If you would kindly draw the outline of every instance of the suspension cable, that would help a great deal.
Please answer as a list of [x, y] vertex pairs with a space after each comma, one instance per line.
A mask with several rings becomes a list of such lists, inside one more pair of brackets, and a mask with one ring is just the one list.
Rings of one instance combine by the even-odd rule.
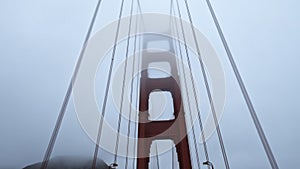
[[[188, 91], [187, 84], [186, 75], [183, 68], [181, 68], [183, 73], [184, 83], [185, 88], [181, 86], [180, 85], [181, 91], [186, 90], [187, 94], [186, 94], [188, 106], [188, 112], [190, 112], [190, 115], [192, 111], [191, 110], [190, 99], [188, 95]], [[196, 152], [197, 159], [199, 158], [198, 155], [198, 149], [196, 145], [197, 145], [196, 141], [195, 130], [193, 125], [191, 125], [192, 134], [194, 148]], [[181, 65], [178, 64], [178, 68], [183, 67], [183, 61], [182, 63], [183, 58], [182, 49], [181, 51], [180, 41], [179, 40], [176, 40], [180, 42], [175, 43], [177, 44], [175, 45], [178, 45], [181, 62]], [[177, 22], [175, 20], [175, 23], [174, 23], [176, 26], [175, 26], [177, 34], [177, 38], [179, 35], [179, 34], [177, 26]], [[192, 117], [189, 118], [191, 124], [193, 123]], [[199, 166], [198, 160], [197, 163]], [[189, 144], [190, 148], [191, 150], [191, 147]], [[177, 53], [177, 50], [176, 51]], [[200, 166], [199, 167], [200, 169]]]
[[100, 122], [99, 125], [97, 138], [95, 148], [93, 161], [92, 165], [92, 169], [95, 169], [96, 165], [99, 148], [99, 145], [101, 137], [103, 122], [103, 120], [105, 116], [107, 101], [108, 97], [108, 93], [111, 79], [112, 72], [116, 50], [119, 33], [120, 28], [120, 24], [123, 11], [124, 1], [125, 0], [122, 0], [118, 21], [118, 23], [115, 37], [113, 49], [110, 65], [108, 76], [108, 81], [107, 79], [105, 94], [103, 103], [102, 108], [102, 118], [100, 118]]
[[[197, 96], [195, 81], [193, 76], [191, 63], [188, 53], [187, 55], [187, 59], [190, 72], [191, 79], [192, 83], [192, 87], [194, 95], [194, 99], [196, 103], [197, 111], [197, 115], [198, 119], [201, 132], [201, 135], [203, 143], [203, 147], [205, 155], [206, 161], [209, 161], [209, 157], [207, 145], [205, 136], [204, 131], [203, 123], [202, 121], [200, 109], [198, 100]], [[183, 25], [182, 27], [183, 32], [184, 34]], [[176, 4], [179, 6], [179, 3]], [[180, 9], [178, 6], [178, 10]], [[189, 52], [187, 51], [186, 51], [187, 53]], [[210, 168], [209, 165], [208, 168]], [[178, 3], [178, 0], [177, 1]]]
[[128, 61], [129, 50], [130, 40], [131, 27], [132, 23], [133, 5], [133, 0], [131, 2], [131, 8], [130, 17], [128, 33], [127, 44], [126, 48], [125, 61], [125, 65], [124, 69], [122, 86], [121, 97], [119, 113], [118, 121], [117, 136], [115, 147], [114, 162], [116, 165], [117, 161], [118, 151], [119, 147], [120, 137], [120, 131], [122, 119], [123, 109], [123, 105], [125, 86], [126, 77]]
[[142, 13], [141, 5], [140, 4], [140, 0], [137, 0], [138, 8], [140, 13]]
[[[192, 113], [190, 101], [188, 94], [189, 93], [188, 90], [187, 84], [186, 75], [183, 63], [183, 57], [180, 45], [180, 41], [178, 39], [178, 43], [180, 52], [182, 68], [183, 73], [184, 77], [184, 81], [187, 94], [187, 98], [188, 106], [190, 114], [190, 118], [192, 130], [194, 144], [194, 148], [196, 152], [196, 158], [198, 167], [199, 169], [201, 165], [200, 160], [200, 159], [197, 146], [195, 133], [193, 123], [192, 117]], [[178, 0], [176, 0], [177, 7], [178, 13], [179, 19], [180, 17], [180, 22], [182, 33], [183, 38], [184, 42], [185, 51], [187, 56], [187, 58], [189, 58], [188, 47], [187, 49], [186, 39], [183, 26], [181, 13], [179, 5]], [[177, 25], [177, 21], [175, 26], [177, 33], [178, 38], [179, 36], [178, 29]], [[193, 77], [192, 74], [191, 77]], [[191, 74], [191, 71], [190, 72]], [[192, 80], [193, 82], [193, 79]]]
[[[144, 13], [142, 11], [142, 10], [140, 2], [140, 0], [137, 0], [138, 6], [138, 7], [140, 14]], [[143, 15], [141, 15], [142, 21], [142, 23], [145, 30], [145, 23], [143, 17]]]
[[172, 21], [173, 7], [173, 0], [170, 0], [170, 6], [169, 13], [170, 17], [169, 21], [170, 19], [169, 23], [170, 31], [172, 28]]
[[155, 145], [156, 153], [156, 159], [157, 165], [157, 169], [160, 169], [159, 160], [158, 148], [157, 141]]
[[204, 80], [207, 93], [210, 104], [211, 109], [213, 116], [219, 141], [222, 152], [222, 154], [224, 161], [226, 169], [230, 169], [229, 163], [228, 160], [225, 149], [225, 146], [222, 137], [219, 124], [218, 125], [218, 121], [215, 108], [213, 101], [212, 95], [210, 89], [206, 72], [200, 51], [198, 42], [196, 37], [195, 30], [193, 26], [193, 23], [189, 7], [187, 0], [184, 0], [188, 14], [189, 20], [190, 22], [193, 35], [193, 36], [195, 43], [197, 49], [198, 59], [200, 63], [201, 70]]
[[[173, 0], [171, 0], [170, 5], [170, 28], [171, 36], [173, 36], [173, 22], [172, 18], [173, 20], [172, 14], [173, 16], [173, 6], [174, 8], [173, 2], [174, 4]], [[172, 167], [170, 168], [175, 169], [175, 156], [174, 158], [175, 154], [174, 149], [176, 150], [176, 146], [173, 147], [172, 141], [170, 144], [171, 148], [171, 157], [172, 155], [171, 159], [172, 157], [171, 163]], [[176, 47], [177, 45], [176, 40], [173, 40], [172, 43], [174, 51], [173, 50], [174, 54], [177, 53], [177, 49]], [[180, 69], [178, 59], [179, 58], [175, 57], [177, 68]], [[182, 88], [180, 84], [180, 88], [182, 91]], [[175, 32], [174, 33], [175, 35]], [[173, 43], [174, 42], [176, 43]]]
[[174, 158], [175, 154], [173, 145], [171, 142], [171, 151], [172, 155], [171, 153], [172, 157], [172, 167], [170, 168], [175, 169], [175, 156]]
[[[138, 120], [139, 112], [139, 86], [140, 82], [139, 73], [138, 71], [137, 77], [136, 92], [136, 102], [135, 104], [137, 112], [135, 115], [135, 122], [136, 124], [134, 126], [134, 136], [138, 135], [137, 134], [137, 125], [139, 124]], [[140, 67], [140, 60], [141, 54], [140, 52], [142, 48], [141, 45], [141, 36], [139, 36], [139, 54], [137, 58], [137, 70], [139, 71]], [[136, 146], [137, 142], [138, 141], [134, 141], [134, 153], [136, 153], [137, 145]], [[135, 160], [137, 158], [134, 158], [133, 162], [133, 166], [134, 166]], [[140, 26], [141, 27], [139, 23], [139, 30], [141, 29]], [[141, 19], [143, 18], [139, 18], [139, 20]], [[136, 157], [138, 158], [137, 155]]]
[[98, 0], [93, 16], [91, 21], [83, 44], [72, 76], [65, 96], [60, 110], [59, 115], [56, 121], [55, 127], [52, 133], [50, 141], [49, 141], [47, 149], [44, 155], [43, 161], [41, 167], [39, 168], [43, 169], [46, 169], [54, 147], [57, 137], [59, 131], [66, 111], [67, 106], [69, 102], [70, 98], [73, 88], [73, 84], [75, 83], [80, 66], [87, 46], [88, 41], [90, 38], [93, 28], [102, 0]]
[[269, 162], [271, 165], [273, 169], [278, 169], [277, 161], [276, 160], [274, 156], [270, 146], [264, 132], [258, 117], [251, 100], [249, 95], [242, 78], [232, 55], [232, 53], [226, 40], [223, 32], [221, 28], [218, 20], [216, 16], [213, 8], [210, 2], [210, 0], [206, 0], [208, 7], [214, 22], [221, 40], [226, 52], [232, 68], [239, 85], [245, 101], [252, 118], [261, 141], [268, 158]]
[[[131, 131], [131, 121], [132, 109], [133, 91], [133, 81], [134, 79], [133, 78], [131, 84], [130, 91], [130, 96], [129, 113], [129, 118], [127, 132], [127, 145], [126, 152], [125, 169], [129, 168], [128, 167], [128, 162], [129, 144], [129, 139]], [[135, 64], [136, 56], [135, 52], [136, 52], [137, 33], [137, 26], [138, 17], [136, 17], [135, 31], [134, 40], [133, 58], [132, 72], [131, 75], [132, 78], [134, 77]], [[132, 17], [133, 9], [133, 0], [132, 0], [132, 4], [130, 17]], [[130, 34], [130, 30], [129, 33], [128, 38], [130, 38], [129, 36]]]

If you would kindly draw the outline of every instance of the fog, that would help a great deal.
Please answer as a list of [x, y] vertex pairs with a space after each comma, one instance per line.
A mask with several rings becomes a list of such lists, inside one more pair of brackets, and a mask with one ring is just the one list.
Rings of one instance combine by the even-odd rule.
[[[21, 168], [25, 166], [42, 160], [71, 76], [93, 12], [96, 1], [70, 0], [61, 1], [55, 0], [38, 1], [34, 0], [12, 0], [0, 2], [0, 80], [0, 169]], [[242, 75], [280, 168], [297, 168], [300, 164], [298, 157], [300, 150], [298, 146], [300, 139], [298, 132], [300, 128], [298, 121], [300, 117], [298, 104], [300, 91], [299, 50], [300, 41], [299, 2], [294, 0], [281, 1], [277, 0], [229, 1], [216, 0], [212, 2], [219, 20]], [[235, 79], [204, 0], [189, 0], [195, 26], [205, 35], [214, 46], [223, 66], [226, 79], [226, 101], [223, 117], [220, 124], [231, 168], [271, 168], [268, 162], [250, 116]], [[68, 107], [52, 156], [62, 156], [75, 155], [92, 156], [94, 149], [94, 144], [81, 127], [77, 118], [72, 99]], [[115, 2], [103, 0], [93, 34], [118, 17], [120, 0]], [[150, 1], [141, 1], [142, 12], [156, 12], [168, 14], [169, 2], [162, 2], [158, 0]], [[208, 142], [211, 159], [217, 168], [223, 168], [222, 160], [216, 135], [212, 135]], [[100, 151], [100, 157], [109, 165], [113, 160], [113, 155], [104, 151]], [[129, 14], [129, 0], [125, 4], [125, 15]], [[184, 18], [188, 19], [185, 11]]]

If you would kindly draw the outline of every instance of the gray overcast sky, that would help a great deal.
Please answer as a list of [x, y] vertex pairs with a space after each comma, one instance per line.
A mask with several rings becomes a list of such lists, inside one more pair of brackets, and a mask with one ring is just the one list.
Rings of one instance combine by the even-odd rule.
[[[41, 161], [48, 142], [77, 57], [85, 35], [96, 1], [72, 0], [47, 0], [43, 1], [31, 0], [24, 1], [18, 0], [1, 0], [0, 5], [0, 98], [0, 168], [20, 168], [31, 163]], [[300, 108], [298, 106], [300, 91], [300, 73], [299, 69], [300, 61], [300, 33], [299, 10], [300, 2], [296, 0], [254, 0], [250, 1], [230, 0], [225, 1], [217, 0], [211, 0], [215, 10], [255, 106], [280, 167], [281, 168], [297, 168], [300, 164], [298, 158], [300, 151], [298, 144], [300, 142], [299, 131]], [[239, 91], [213, 24], [203, 0], [189, 0], [195, 24], [212, 43], [220, 57], [227, 79], [227, 98], [224, 115], [220, 123], [232, 168], [270, 168], [244, 102]], [[73, 104], [70, 103], [53, 155], [93, 155], [93, 144], [82, 130], [76, 118]], [[104, 0], [95, 27], [95, 31], [117, 18], [120, 0], [115, 2]], [[167, 12], [169, 2], [151, 1], [141, 1], [141, 5], [144, 12]], [[222, 166], [217, 143], [215, 135], [209, 142], [211, 149], [211, 155], [217, 166]], [[110, 163], [112, 159], [106, 154], [105, 162]], [[125, 10], [128, 15], [129, 1], [127, 0]]]

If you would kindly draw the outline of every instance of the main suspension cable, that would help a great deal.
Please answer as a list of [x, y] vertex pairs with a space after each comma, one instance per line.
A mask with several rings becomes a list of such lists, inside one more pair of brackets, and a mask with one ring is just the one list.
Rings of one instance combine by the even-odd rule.
[[198, 59], [200, 63], [201, 70], [204, 80], [207, 93], [210, 104], [210, 106], [213, 116], [214, 121], [216, 128], [217, 133], [220, 145], [222, 152], [222, 154], [224, 161], [226, 169], [230, 169], [229, 163], [228, 160], [225, 149], [225, 147], [220, 129], [220, 127], [218, 121], [214, 104], [212, 96], [207, 77], [206, 72], [202, 58], [200, 51], [199, 45], [197, 40], [194, 27], [189, 7], [187, 0], [184, 0], [188, 14], [189, 20], [190, 22], [193, 35], [193, 36], [195, 43], [197, 49]]
[[105, 94], [103, 103], [102, 108], [102, 118], [100, 118], [100, 122], [99, 125], [97, 138], [95, 148], [93, 161], [92, 165], [92, 169], [95, 169], [96, 165], [99, 148], [99, 145], [101, 137], [103, 122], [105, 116], [106, 108], [108, 97], [108, 93], [111, 80], [112, 71], [113, 69], [114, 61], [116, 50], [118, 39], [120, 28], [120, 24], [123, 11], [124, 1], [125, 0], [122, 0], [118, 21], [116, 33], [114, 43], [112, 55], [110, 65], [108, 76], [108, 81], [107, 79]]
[[234, 59], [232, 55], [232, 53], [226, 40], [223, 32], [221, 28], [218, 20], [216, 16], [213, 8], [210, 2], [210, 0], [206, 0], [208, 7], [214, 22], [221, 40], [226, 52], [232, 68], [241, 90], [249, 111], [258, 133], [263, 146], [268, 158], [269, 162], [271, 165], [273, 169], [278, 169], [278, 165], [276, 160], [266, 137], [258, 117], [251, 100], [244, 83], [241, 76]]
[[69, 102], [70, 98], [73, 88], [73, 84], [75, 83], [80, 66], [87, 47], [88, 42], [90, 38], [93, 28], [102, 0], [98, 0], [93, 16], [91, 21], [82, 47], [73, 73], [65, 96], [60, 110], [59, 115], [56, 121], [55, 127], [53, 131], [46, 151], [40, 168], [42, 169], [46, 169], [54, 147], [57, 137], [60, 128], [66, 111], [67, 106]]

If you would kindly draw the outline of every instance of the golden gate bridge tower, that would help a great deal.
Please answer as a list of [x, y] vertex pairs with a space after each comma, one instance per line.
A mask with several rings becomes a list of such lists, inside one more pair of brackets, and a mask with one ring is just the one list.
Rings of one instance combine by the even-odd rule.
[[[121, 129], [122, 109], [123, 104], [122, 100], [119, 117], [116, 143], [114, 156], [114, 160], [109, 168], [132, 169], [148, 169], [149, 167], [151, 145], [157, 140], [170, 140], [174, 143], [175, 151], [177, 155], [178, 168], [185, 169], [200, 168], [200, 166], [205, 165], [210, 169], [214, 168], [214, 163], [222, 163], [222, 161], [214, 162], [210, 160], [207, 146], [206, 144], [200, 112], [198, 110], [197, 117], [203, 143], [204, 157], [204, 161], [199, 158], [200, 154], [197, 150], [196, 141], [190, 139], [187, 124], [187, 113], [192, 111], [186, 111], [184, 104], [183, 90], [184, 90], [183, 84], [196, 94], [194, 79], [191, 77], [192, 86], [187, 86], [185, 76], [186, 72], [182, 70], [184, 66], [180, 66], [183, 62], [178, 60], [177, 55], [182, 57], [184, 52], [187, 60], [189, 72], [191, 72], [191, 63], [188, 52], [187, 38], [192, 39], [195, 44], [196, 50], [199, 60], [197, 61], [200, 66], [197, 70], [203, 77], [208, 100], [209, 107], [212, 115], [223, 160], [224, 168], [230, 169], [229, 159], [227, 155], [216, 113], [214, 101], [207, 73], [201, 55], [199, 44], [196, 35], [189, 4], [189, 0], [170, 0], [170, 16], [176, 16], [179, 22], [170, 22], [170, 28], [168, 31], [183, 37], [183, 42], [171, 37], [161, 35], [157, 32], [151, 34], [139, 35], [142, 39], [137, 46], [137, 26], [144, 24], [138, 21], [134, 26], [133, 19], [134, 4], [136, 5], [137, 13], [143, 18], [140, 0], [130, 0], [130, 10], [128, 32], [126, 49], [123, 53], [125, 57], [124, 79], [120, 79], [123, 88], [120, 94], [122, 99], [124, 98], [125, 75], [129, 66], [127, 62], [129, 53], [130, 39], [134, 38], [134, 53], [138, 45], [142, 45], [142, 49], [141, 54], [133, 57], [139, 57], [138, 70], [141, 63], [141, 67], [146, 69], [142, 70], [137, 82], [138, 86], [137, 99], [138, 103], [136, 107], [138, 111], [137, 127], [136, 138], [136, 155], [130, 168], [128, 165], [128, 157], [126, 156], [126, 165], [122, 166], [118, 162], [119, 134]], [[278, 169], [278, 166], [267, 139], [265, 135], [247, 90], [240, 74], [213, 8], [209, 0], [204, 0], [206, 3], [229, 61], [240, 88], [250, 114], [272, 169]], [[97, 4], [84, 42], [67, 91], [46, 151], [40, 169], [47, 169], [48, 165], [71, 95], [75, 83], [90, 40], [93, 28], [103, 0], [99, 0]], [[89, 168], [96, 169], [100, 142], [102, 133], [103, 120], [105, 116], [109, 91], [114, 65], [119, 35], [122, 29], [121, 24], [124, 12], [125, 0], [121, 0], [121, 3], [117, 23], [117, 25], [109, 68], [101, 113], [102, 118], [99, 122], [99, 128], [97, 132], [97, 138], [95, 142], [95, 149], [93, 158]], [[151, 93], [161, 91], [169, 93], [172, 99], [171, 105], [173, 112], [168, 112], [172, 118], [168, 119], [150, 119], [150, 111], [149, 101]], [[150, 77], [148, 68], [150, 64], [153, 64], [163, 62], [167, 64], [170, 70], [168, 77]], [[182, 8], [186, 9], [185, 10], [188, 17], [188, 21], [191, 26], [189, 30], [191, 36], [187, 37], [183, 28], [182, 15]], [[163, 42], [167, 45], [167, 49], [161, 50], [148, 50], [149, 44]], [[129, 118], [128, 125], [129, 134], [131, 127], [131, 121]], [[193, 139], [196, 137], [192, 126]], [[196, 107], [198, 107], [198, 101], [195, 96]], [[134, 36], [132, 36], [132, 29], [136, 31]], [[195, 149], [196, 153], [191, 153], [192, 149]], [[193, 159], [198, 163], [193, 165]], [[127, 150], [129, 146], [129, 141], [127, 141]], [[158, 163], [157, 168], [161, 168]], [[179, 5], [184, 4], [183, 8]], [[167, 24], [165, 23], [156, 23], [159, 24]], [[187, 101], [189, 105], [191, 101]]]
[[[148, 36], [148, 38], [144, 38], [143, 49], [147, 49], [148, 43], [155, 41], [166, 41], [169, 47], [170, 51], [149, 52], [149, 50], [145, 50], [142, 54], [142, 67], [148, 68], [151, 63], [160, 62], [165, 62], [169, 64], [171, 69], [170, 72], [171, 76], [163, 78], [150, 78], [148, 74], [148, 69], [143, 70], [141, 74], [140, 87], [140, 104], [139, 109], [138, 140], [138, 157], [144, 157], [142, 158], [138, 158], [137, 163], [138, 168], [142, 168], [147, 169], [148, 167], [151, 142], [151, 139], [139, 139], [142, 138], [163, 139], [180, 140], [176, 145], [178, 155], [178, 159], [180, 168], [191, 169], [191, 163], [188, 142], [186, 125], [185, 121], [184, 110], [182, 106], [181, 88], [178, 75], [178, 71], [176, 61], [176, 57], [174, 57], [174, 49], [172, 40], [166, 37], [157, 35], [155, 36]], [[156, 90], [163, 91], [167, 91], [171, 93], [173, 100], [174, 119], [159, 121], [149, 121], [149, 97], [151, 92]]]

